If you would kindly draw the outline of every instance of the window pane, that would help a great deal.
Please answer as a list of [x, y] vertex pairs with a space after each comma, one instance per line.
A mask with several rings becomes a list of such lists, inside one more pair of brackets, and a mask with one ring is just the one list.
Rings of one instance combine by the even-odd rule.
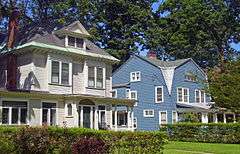
[[45, 125], [47, 124], [48, 120], [48, 109], [43, 109], [42, 112], [42, 124]]
[[51, 82], [54, 83], [59, 83], [59, 62], [55, 61], [52, 61], [52, 77]]
[[137, 72], [136, 75], [136, 80], [139, 81], [140, 81], [140, 72]]
[[177, 122], [176, 117], [177, 119], [177, 113], [175, 112], [174, 111], [172, 115], [173, 117], [172, 116], [173, 120], [172, 119], [173, 123], [175, 123]]
[[205, 95], [204, 91], [201, 91], [201, 102], [204, 103], [205, 101]]
[[25, 108], [21, 108], [21, 115], [20, 120], [21, 124], [26, 124], [27, 123], [26, 119], [27, 121], [27, 109]]
[[163, 101], [163, 100], [162, 96], [163, 98], [162, 93], [162, 88], [158, 87], [160, 88], [157, 88], [157, 102], [159, 102]]
[[67, 105], [68, 112], [68, 116], [72, 116], [72, 105], [70, 104]]
[[161, 112], [161, 124], [166, 124], [167, 122], [166, 112]]
[[131, 72], [131, 80], [134, 81], [136, 80], [134, 71], [132, 74]]
[[3, 108], [2, 111], [2, 124], [8, 124], [9, 122], [9, 108]]
[[188, 102], [188, 89], [184, 89], [184, 102]]
[[83, 48], [83, 46], [84, 40], [80, 38], [76, 38], [76, 44], [78, 48]]
[[73, 37], [68, 36], [68, 45], [71, 46], [75, 47], [75, 38]]
[[137, 92], [131, 92], [131, 99], [137, 100], [136, 93]]
[[112, 91], [112, 98], [117, 98], [116, 91]]
[[17, 124], [18, 122], [18, 108], [12, 108], [12, 124]]
[[67, 84], [65, 85], [69, 84], [69, 64], [67, 63], [62, 63], [62, 76], [61, 81], [62, 79], [61, 83], [63, 84]]
[[128, 88], [126, 91], [126, 98], [129, 99], [129, 94], [130, 90]]
[[196, 103], [199, 103], [200, 101], [200, 97], [199, 90], [197, 90], [195, 91], [196, 95], [195, 93], [196, 97]]
[[182, 88], [178, 88], [178, 101], [181, 102], [183, 101], [182, 96]]
[[103, 88], [103, 68], [97, 68], [97, 88]]
[[50, 125], [56, 125], [56, 109], [51, 109], [50, 112]]
[[94, 71], [94, 67], [88, 67], [88, 86], [90, 87], [94, 87], [95, 86], [95, 82], [94, 77], [95, 79], [94, 75], [95, 77], [94, 73], [95, 75]]

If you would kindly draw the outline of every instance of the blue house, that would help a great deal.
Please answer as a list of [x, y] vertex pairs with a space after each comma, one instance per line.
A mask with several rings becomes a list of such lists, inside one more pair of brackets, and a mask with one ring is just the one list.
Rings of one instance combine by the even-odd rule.
[[[214, 114], [212, 118], [208, 119], [211, 105], [209, 96], [205, 92], [205, 82], [207, 78], [206, 74], [204, 72], [191, 58], [172, 61], [164, 61], [158, 60], [153, 52], [149, 52], [147, 57], [143, 57], [138, 55], [133, 55], [121, 66], [113, 73], [113, 97], [120, 98], [135, 99], [136, 101], [133, 110], [133, 116], [134, 126], [136, 130], [157, 130], [162, 124], [173, 123], [183, 120], [183, 114], [187, 112], [193, 112], [198, 114], [200, 121], [208, 124], [209, 120], [216, 121], [217, 117]], [[119, 107], [117, 116], [119, 126], [123, 126], [127, 125], [125, 108]]]

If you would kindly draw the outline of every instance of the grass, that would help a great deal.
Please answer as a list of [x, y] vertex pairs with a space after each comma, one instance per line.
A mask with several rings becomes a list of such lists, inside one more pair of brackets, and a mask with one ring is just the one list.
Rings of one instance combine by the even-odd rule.
[[164, 154], [240, 154], [240, 144], [222, 144], [206, 143], [202, 143], [184, 142], [169, 142], [165, 147]]

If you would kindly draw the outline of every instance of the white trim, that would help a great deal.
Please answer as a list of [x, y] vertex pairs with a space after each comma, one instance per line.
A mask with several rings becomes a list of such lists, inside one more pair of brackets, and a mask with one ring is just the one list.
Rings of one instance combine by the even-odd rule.
[[[132, 123], [133, 129], [137, 129], [137, 121], [137, 117], [133, 117], [133, 122], [132, 120], [133, 125]], [[134, 125], [135, 123], [136, 127], [134, 127]], [[134, 119], [136, 122], [134, 123]]]
[[115, 92], [115, 97], [113, 97], [113, 95], [112, 96], [112, 98], [116, 98], [118, 97], [117, 94], [117, 89], [114, 89], [110, 92], [113, 94], [113, 92]]
[[[155, 86], [155, 103], [160, 103], [164, 102], [164, 93], [163, 86]], [[160, 88], [162, 89], [162, 101], [157, 101], [157, 89]]]
[[173, 119], [173, 117], [174, 113], [173, 115], [174, 111], [176, 113], [176, 117], [174, 118], [176, 118], [176, 122], [178, 122], [178, 114], [176, 110], [172, 110], [172, 124], [174, 124]]
[[[2, 107], [2, 103], [5, 101], [21, 102], [26, 102], [27, 104], [27, 111], [26, 124], [22, 124], [20, 123], [20, 119], [18, 119], [18, 122], [17, 124], [12, 124], [15, 125], [29, 125], [30, 123], [30, 109], [29, 104], [30, 104], [29, 100], [25, 99], [11, 98], [1, 98], [0, 96], [0, 105], [1, 115], [2, 113], [2, 109], [5, 107]], [[9, 123], [6, 125], [12, 125], [11, 121], [12, 119], [12, 107], [8, 107], [9, 109], [9, 115], [8, 113]], [[21, 114], [20, 112], [21, 108], [18, 108], [18, 114], [20, 114]], [[7, 124], [2, 124], [2, 119], [1, 117], [0, 125], [5, 125]], [[20, 118], [20, 116], [18, 115], [18, 118]], [[1, 116], [2, 118], [2, 115]]]
[[[195, 101], [196, 103], [206, 103], [206, 94], [204, 90], [196, 89], [195, 90]], [[199, 102], [197, 102], [196, 92], [198, 91], [199, 93]], [[202, 92], [204, 93], [204, 97], [203, 100], [204, 98], [203, 102], [202, 101]]]
[[[143, 110], [143, 116], [146, 117], [154, 117], [154, 109], [147, 109]], [[151, 115], [146, 115], [146, 111], [152, 111], [153, 114]]]
[[59, 125], [58, 119], [59, 121], [58, 116], [58, 110], [59, 104], [58, 106], [58, 101], [50, 100], [41, 100], [41, 105], [40, 118], [40, 126], [42, 126], [42, 118], [43, 114], [42, 116], [43, 108], [43, 103], [55, 103], [56, 105], [56, 126]]
[[[130, 72], [130, 82], [136, 82], [141, 81], [141, 72], [140, 71], [136, 71], [134, 72]], [[137, 73], [139, 73], [139, 79], [137, 79]], [[132, 78], [134, 73], [135, 77], [134, 81]]]
[[[189, 103], [190, 94], [189, 93], [189, 88], [181, 87], [177, 87], [177, 101], [179, 103]], [[188, 93], [187, 97], [188, 95], [187, 102], [184, 101], [184, 90], [187, 89], [187, 95]], [[178, 91], [179, 88], [183, 89], [181, 90], [182, 96], [182, 101], [179, 101], [179, 89]]]
[[159, 125], [161, 125], [161, 113], [164, 112], [166, 113], [166, 124], [168, 124], [168, 121], [167, 110], [162, 110], [164, 111], [159, 111]]

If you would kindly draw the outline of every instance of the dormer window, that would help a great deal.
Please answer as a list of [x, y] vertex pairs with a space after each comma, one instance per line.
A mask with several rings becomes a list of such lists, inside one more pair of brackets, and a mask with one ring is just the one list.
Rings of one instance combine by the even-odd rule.
[[72, 47], [79, 48], [83, 48], [84, 40], [81, 38], [77, 38], [69, 36], [68, 37], [68, 41], [67, 45]]

